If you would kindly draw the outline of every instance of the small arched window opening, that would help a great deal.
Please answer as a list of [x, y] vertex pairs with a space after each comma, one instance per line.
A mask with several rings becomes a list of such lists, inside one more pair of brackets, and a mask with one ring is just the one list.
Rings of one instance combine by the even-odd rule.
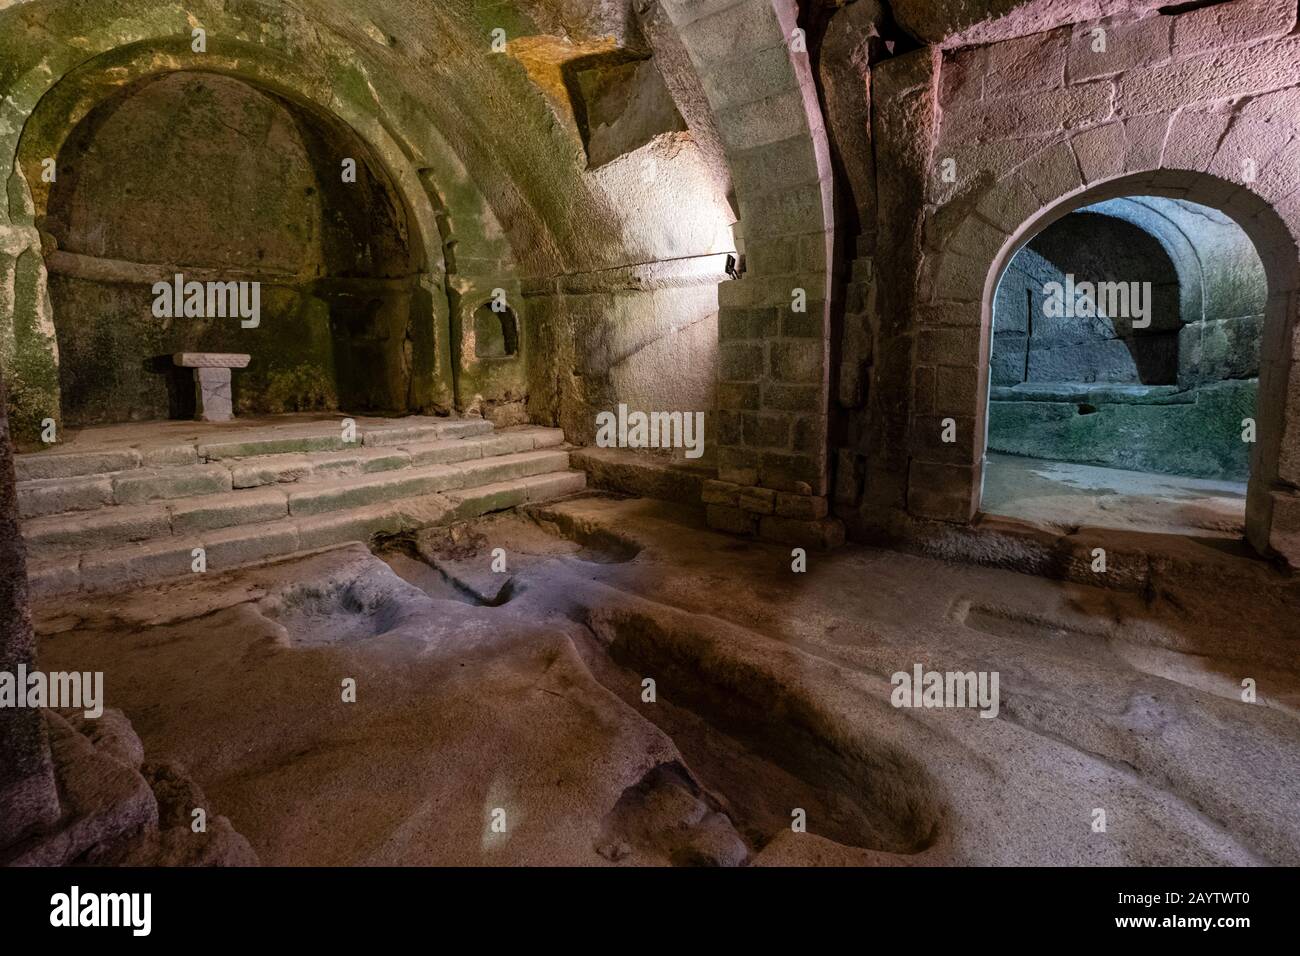
[[508, 306], [499, 312], [493, 309], [491, 303], [485, 303], [478, 308], [474, 314], [474, 351], [476, 359], [491, 359], [512, 357], [518, 354], [518, 323], [514, 312]]

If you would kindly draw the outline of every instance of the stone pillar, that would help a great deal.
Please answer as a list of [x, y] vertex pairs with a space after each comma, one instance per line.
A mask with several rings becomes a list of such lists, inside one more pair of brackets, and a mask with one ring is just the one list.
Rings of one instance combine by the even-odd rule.
[[[4, 849], [57, 821], [60, 811], [44, 721], [39, 709], [0, 708], [0, 860], [4, 859]], [[30, 670], [35, 668], [35, 641], [28, 608], [25, 550], [19, 528], [12, 443], [10, 438], [4, 380], [0, 375], [0, 671], [15, 675], [20, 664]]]
[[39, 441], [43, 420], [52, 419], [61, 427], [57, 348], [44, 264], [37, 232], [31, 227], [7, 225], [0, 221], [0, 368], [9, 384], [10, 397], [6, 408], [11, 437], [25, 444]]
[[172, 357], [176, 366], [194, 369], [196, 405], [196, 418], [203, 421], [216, 422], [225, 422], [233, 419], [231, 369], [247, 367], [251, 355], [242, 353], [177, 353]]
[[232, 419], [232, 387], [230, 370], [226, 368], [195, 368], [194, 373], [195, 378], [196, 406], [198, 417], [205, 421], [223, 422]]
[[808, 54], [788, 42], [798, 24], [795, 0], [743, 0], [736, 2], [669, 0], [664, 3], [708, 94], [732, 171], [740, 219], [733, 230], [745, 262], [744, 277], [719, 286], [719, 357], [717, 395], [718, 480], [706, 483], [703, 495], [710, 527], [822, 549], [843, 541], [843, 525], [828, 516], [828, 453], [829, 349], [834, 223], [830, 153]]

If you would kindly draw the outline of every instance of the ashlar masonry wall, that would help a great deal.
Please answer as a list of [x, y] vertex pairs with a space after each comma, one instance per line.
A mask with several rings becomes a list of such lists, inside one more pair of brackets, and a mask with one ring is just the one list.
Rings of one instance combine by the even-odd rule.
[[[872, 403], [864, 434], [893, 439], [889, 452], [860, 447], [868, 465], [856, 526], [878, 526], [899, 518], [969, 524], [978, 512], [986, 422], [992, 298], [1000, 273], [1017, 249], [1051, 222], [1082, 206], [1122, 195], [1152, 195], [1185, 199], [1218, 209], [1242, 227], [1259, 251], [1269, 281], [1261, 353], [1258, 425], [1248, 503], [1248, 535], [1255, 548], [1300, 562], [1300, 370], [1296, 363], [1297, 238], [1300, 233], [1300, 50], [1294, 2], [1240, 0], [1173, 13], [1085, 22], [988, 45], [916, 51], [883, 63], [876, 73], [907, 94], [915, 123], [891, 122], [888, 103], [874, 129], [881, 172], [879, 234], [898, 246], [875, 262], [882, 309], [877, 355], [907, 354], [908, 374], [871, 382], [874, 389], [902, 387], [907, 401]], [[907, 477], [903, 501], [888, 493], [902, 469]], [[887, 192], [914, 186], [909, 202]]]
[[664, 4], [699, 75], [717, 122], [738, 202], [737, 247], [744, 257], [745, 275], [718, 287], [717, 481], [708, 482], [703, 493], [711, 527], [821, 548], [843, 541], [840, 522], [828, 518], [828, 418], [832, 250], [834, 231], [830, 154], [808, 54], [797, 33], [798, 8], [794, 0], [665, 0]]

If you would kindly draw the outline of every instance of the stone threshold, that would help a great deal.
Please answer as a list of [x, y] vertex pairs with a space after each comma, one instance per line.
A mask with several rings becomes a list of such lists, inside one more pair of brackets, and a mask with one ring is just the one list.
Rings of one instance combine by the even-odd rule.
[[1195, 404], [1197, 388], [1183, 389], [1176, 385], [1142, 385], [1079, 383], [1035, 383], [1012, 386], [994, 386], [990, 388], [990, 400], [996, 402], [1032, 402], [1147, 405], [1183, 404]]
[[[1202, 588], [1206, 579], [1244, 594], [1285, 588], [1293, 578], [1278, 561], [1258, 556], [1244, 540], [1081, 525], [1067, 531], [1056, 531], [1023, 519], [980, 513], [971, 524], [961, 525], [901, 515], [887, 524], [869, 524], [852, 515], [846, 517], [850, 540], [950, 562], [967, 563], [1117, 591], [1154, 595], [1165, 589]], [[1098, 548], [1105, 551], [1106, 573], [1094, 571]]]

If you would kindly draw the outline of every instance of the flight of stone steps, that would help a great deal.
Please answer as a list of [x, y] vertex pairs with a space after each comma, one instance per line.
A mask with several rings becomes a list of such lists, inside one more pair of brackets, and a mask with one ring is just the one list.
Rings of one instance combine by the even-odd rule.
[[461, 520], [531, 502], [548, 500], [584, 489], [585, 474], [571, 471], [561, 429], [530, 426], [497, 429], [482, 419], [403, 418], [359, 423], [354, 441], [346, 442], [336, 420], [207, 433], [197, 440], [176, 442], [160, 435], [141, 441], [17, 455], [18, 498], [33, 596], [109, 592], [144, 586], [195, 572], [197, 547], [207, 572], [219, 572], [304, 551]]

